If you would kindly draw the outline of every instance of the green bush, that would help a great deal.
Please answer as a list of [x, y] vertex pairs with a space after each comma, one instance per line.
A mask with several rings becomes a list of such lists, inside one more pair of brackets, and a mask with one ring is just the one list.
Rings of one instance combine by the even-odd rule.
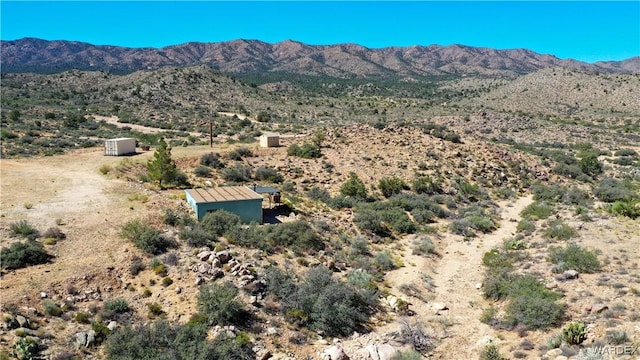
[[560, 219], [557, 219], [550, 222], [545, 232], [545, 236], [548, 238], [558, 240], [567, 240], [577, 236], [577, 231], [569, 226]]
[[246, 182], [251, 181], [252, 177], [253, 170], [250, 166], [242, 165], [236, 165], [238, 166], [224, 168], [222, 171], [222, 176], [224, 180], [232, 182]]
[[576, 270], [583, 273], [593, 273], [601, 270], [601, 265], [597, 258], [596, 254], [575, 244], [570, 244], [563, 248], [556, 247], [549, 250], [549, 255], [548, 260], [556, 265], [557, 271]]
[[48, 254], [41, 243], [30, 240], [26, 240], [28, 241], [15, 243], [8, 248], [4, 248], [0, 249], [1, 268], [10, 270], [22, 268], [33, 265], [43, 264], [49, 262], [53, 257], [52, 255]]
[[79, 323], [86, 324], [90, 323], [90, 318], [89, 314], [82, 312], [78, 312], [75, 317], [74, 320]]
[[258, 180], [265, 181], [273, 183], [281, 183], [284, 179], [283, 175], [273, 168], [269, 167], [261, 166], [255, 170], [255, 178]]
[[185, 241], [189, 245], [193, 247], [197, 247], [206, 246], [211, 244], [217, 240], [218, 236], [207, 230], [200, 224], [198, 224], [180, 229], [179, 234], [179, 238]]
[[194, 171], [194, 174], [198, 177], [210, 177], [211, 175], [211, 169], [208, 167], [200, 165], [201, 166], [196, 167]]
[[395, 269], [397, 267], [394, 260], [393, 260], [392, 256], [388, 250], [383, 250], [385, 251], [378, 252], [375, 256], [374, 260], [375, 264], [376, 267], [382, 271], [387, 271]]
[[216, 283], [207, 284], [201, 288], [198, 297], [198, 310], [200, 314], [206, 317], [209, 325], [242, 325], [246, 323], [248, 319], [249, 313], [245, 310], [244, 305], [238, 298], [238, 291], [236, 287], [230, 283], [225, 282], [220, 284]]
[[545, 329], [559, 324], [565, 316], [566, 305], [556, 302], [560, 295], [547, 289], [544, 284], [533, 277], [529, 275], [521, 275], [516, 277], [510, 286], [508, 298], [509, 302], [506, 308], [507, 320], [511, 326], [522, 325], [529, 329]]
[[133, 220], [126, 223], [121, 230], [121, 236], [132, 241], [136, 247], [148, 253], [155, 255], [165, 253], [168, 249], [177, 247], [177, 243], [172, 239], [166, 237], [161, 234], [160, 231], [139, 220]]
[[43, 303], [44, 312], [49, 315], [54, 316], [59, 316], [63, 314], [63, 310], [54, 302], [50, 300], [44, 300]]
[[155, 323], [133, 327], [127, 326], [120, 328], [110, 335], [105, 345], [105, 351], [107, 359], [114, 360], [136, 359], [183, 360], [202, 360], [206, 359], [217, 360], [232, 359], [245, 360], [254, 359], [255, 355], [251, 349], [251, 345], [246, 336], [228, 336], [224, 331], [211, 342], [207, 340], [207, 325], [199, 324], [173, 325], [165, 320], [160, 320]]
[[585, 175], [584, 174], [580, 167], [577, 165], [557, 164], [552, 170], [553, 173], [566, 177], [573, 179], [577, 179], [581, 177], [581, 175]]
[[327, 203], [331, 198], [331, 197], [328, 191], [317, 186], [314, 186], [307, 191], [307, 195], [311, 200], [318, 201], [318, 200]]
[[282, 310], [287, 320], [301, 326], [305, 326], [317, 331], [322, 331], [327, 336], [347, 336], [356, 331], [362, 331], [376, 303], [377, 296], [367, 283], [365, 288], [359, 288], [351, 286], [335, 278], [330, 270], [323, 266], [318, 266], [309, 270], [303, 277], [299, 283], [294, 282], [291, 276], [276, 268], [271, 268], [267, 273], [268, 290], [282, 302]]
[[425, 236], [419, 236], [413, 241], [412, 248], [412, 254], [417, 255], [421, 255], [436, 254], [435, 245], [429, 237]]
[[384, 197], [388, 198], [395, 194], [399, 194], [403, 190], [409, 189], [407, 185], [403, 179], [394, 176], [387, 178], [381, 178], [378, 183], [378, 187], [382, 193]]
[[440, 179], [436, 179], [429, 177], [417, 177], [412, 183], [412, 188], [416, 193], [421, 194], [426, 194], [430, 195], [439, 194], [443, 193], [442, 182]]
[[375, 210], [368, 207], [363, 206], [358, 208], [355, 214], [353, 219], [353, 223], [361, 229], [380, 236], [390, 236], [390, 231], [387, 227], [383, 222], [383, 219], [379, 212]]
[[36, 359], [38, 354], [40, 350], [40, 347], [36, 340], [32, 337], [25, 337], [17, 339], [13, 347], [13, 353], [15, 357], [19, 360], [29, 360]]
[[242, 222], [239, 216], [235, 214], [225, 210], [218, 210], [216, 211], [209, 212], [201, 219], [201, 224], [203, 229], [216, 236], [221, 236], [227, 232], [232, 228], [237, 226]]
[[623, 157], [630, 156], [637, 156], [638, 154], [635, 150], [631, 149], [619, 149], [621, 150], [617, 150], [614, 154], [616, 156], [625, 156]]
[[217, 169], [221, 169], [225, 167], [225, 163], [223, 162], [221, 157], [220, 154], [211, 152], [213, 153], [211, 153], [206, 154], [202, 155], [200, 160], [200, 164], [208, 167]]
[[121, 298], [119, 298], [115, 299], [109, 300], [104, 303], [104, 309], [110, 312], [112, 312], [120, 314], [125, 313], [131, 311], [131, 309], [128, 304], [128, 303], [125, 299]]
[[521, 232], [526, 234], [529, 235], [534, 232], [536, 227], [534, 222], [526, 219], [523, 219], [517, 224], [516, 229], [517, 232]]
[[620, 215], [628, 217], [632, 219], [636, 219], [636, 218], [640, 217], [640, 200], [633, 198], [628, 198], [630, 199], [620, 200], [615, 202], [608, 207], [608, 211], [611, 213]]
[[604, 202], [611, 203], [631, 198], [638, 197], [638, 195], [633, 186], [629, 181], [621, 181], [608, 177], [602, 179], [593, 189], [594, 195], [600, 200]]
[[580, 321], [573, 321], [566, 326], [562, 331], [562, 335], [565, 341], [569, 344], [574, 345], [578, 345], [582, 343], [586, 339], [587, 331], [585, 323]]
[[501, 355], [499, 351], [499, 349], [497, 345], [493, 343], [489, 343], [483, 348], [479, 358], [481, 360], [505, 360], [506, 358]]
[[40, 236], [38, 230], [33, 227], [25, 220], [21, 220], [10, 224], [10, 230], [13, 235], [22, 237], [26, 238], [30, 240], [34, 240], [36, 238]]
[[306, 142], [301, 146], [294, 144], [290, 145], [287, 150], [287, 155], [310, 159], [318, 158], [322, 157], [321, 149], [319, 145], [312, 143]]
[[529, 220], [539, 220], [548, 218], [553, 212], [553, 208], [544, 202], [537, 202], [537, 201], [524, 208], [521, 213], [521, 216]]
[[590, 155], [582, 158], [578, 163], [578, 165], [582, 172], [585, 174], [595, 178], [603, 172], [603, 165], [598, 160], [596, 155]]
[[349, 196], [357, 198], [364, 199], [368, 198], [368, 193], [365, 185], [362, 181], [357, 175], [356, 173], [352, 172], [349, 175], [349, 179], [341, 186], [340, 193], [345, 196]]

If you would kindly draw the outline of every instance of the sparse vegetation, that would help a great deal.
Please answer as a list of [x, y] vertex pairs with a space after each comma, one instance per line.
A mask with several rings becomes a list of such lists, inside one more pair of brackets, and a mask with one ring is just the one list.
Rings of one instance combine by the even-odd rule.
[[177, 244], [174, 240], [165, 236], [158, 230], [144, 223], [140, 220], [133, 220], [126, 223], [121, 230], [121, 236], [130, 240], [134, 243], [135, 246], [148, 253], [156, 255], [161, 254], [172, 248], [176, 248]]
[[28, 241], [14, 243], [10, 247], [0, 249], [0, 256], [2, 269], [17, 269], [49, 262], [54, 257], [46, 251], [41, 243], [31, 240], [26, 240]]

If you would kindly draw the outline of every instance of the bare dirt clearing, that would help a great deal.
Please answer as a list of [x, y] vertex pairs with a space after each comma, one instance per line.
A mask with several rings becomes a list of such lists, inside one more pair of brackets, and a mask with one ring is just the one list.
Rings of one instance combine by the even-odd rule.
[[61, 281], [69, 277], [97, 271], [101, 271], [122, 261], [129, 246], [118, 234], [123, 223], [129, 219], [146, 214], [147, 210], [143, 204], [129, 200], [131, 193], [144, 191], [136, 184], [117, 179], [111, 179], [99, 172], [101, 166], [114, 167], [123, 158], [105, 157], [101, 148], [74, 152], [60, 156], [14, 160], [0, 160], [0, 174], [2, 182], [0, 230], [3, 248], [16, 238], [9, 239], [9, 225], [15, 221], [26, 220], [41, 232], [51, 227], [59, 227], [67, 238], [47, 248], [56, 256], [52, 265], [43, 265], [12, 271], [4, 275], [2, 281], [2, 297], [4, 301], [16, 300], [21, 296], [41, 289], [50, 282]]

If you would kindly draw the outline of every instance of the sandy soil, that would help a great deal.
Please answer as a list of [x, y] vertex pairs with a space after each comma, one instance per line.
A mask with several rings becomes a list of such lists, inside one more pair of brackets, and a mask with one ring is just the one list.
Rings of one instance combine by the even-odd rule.
[[[514, 201], [500, 203], [502, 214], [501, 226], [493, 233], [480, 236], [470, 241], [464, 241], [461, 237], [445, 234], [437, 248], [442, 258], [435, 258], [412, 254], [412, 235], [404, 239], [405, 253], [402, 258], [406, 266], [388, 273], [384, 280], [392, 286], [392, 292], [412, 303], [410, 307], [416, 314], [409, 321], [416, 323], [427, 324], [440, 323], [439, 327], [429, 326], [433, 336], [444, 337], [438, 344], [432, 358], [437, 359], [465, 359], [476, 358], [480, 348], [484, 345], [477, 342], [487, 335], [496, 338], [495, 330], [479, 321], [485, 302], [477, 285], [482, 282], [484, 272], [482, 257], [484, 253], [502, 244], [504, 239], [515, 234], [517, 222], [520, 218], [519, 213], [533, 201], [531, 195]], [[400, 288], [403, 284], [412, 284], [419, 288], [424, 288], [423, 274], [429, 274], [434, 282], [434, 290], [430, 293], [420, 297], [402, 295]], [[395, 321], [376, 332], [382, 333], [398, 330], [400, 324]], [[436, 310], [437, 304], [445, 305], [447, 310]]]

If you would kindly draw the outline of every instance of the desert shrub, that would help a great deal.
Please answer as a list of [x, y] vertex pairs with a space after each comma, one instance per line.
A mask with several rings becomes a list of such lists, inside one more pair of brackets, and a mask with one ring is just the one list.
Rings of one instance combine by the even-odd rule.
[[473, 205], [463, 209], [460, 209], [459, 213], [468, 221], [469, 227], [475, 230], [479, 231], [483, 233], [487, 233], [491, 232], [497, 228], [497, 224], [493, 220], [491, 215], [487, 213], [485, 209], [477, 205]]
[[640, 200], [633, 198], [628, 198], [630, 199], [620, 200], [615, 202], [609, 206], [607, 210], [612, 213], [628, 217], [632, 219], [636, 219], [636, 218], [640, 217]]
[[536, 220], [545, 219], [549, 217], [553, 212], [553, 208], [545, 202], [540, 202], [536, 201], [523, 209], [520, 215], [529, 220]]
[[49, 262], [53, 257], [52, 255], [48, 254], [41, 243], [31, 240], [26, 240], [28, 241], [14, 243], [9, 247], [0, 249], [1, 268], [6, 269], [18, 269], [33, 265], [43, 264]]
[[635, 150], [631, 149], [619, 149], [621, 150], [617, 150], [614, 154], [616, 156], [637, 156], [638, 154]]
[[105, 311], [113, 312], [119, 314], [125, 313], [131, 311], [131, 309], [128, 303], [125, 299], [121, 298], [117, 298], [115, 299], [109, 300], [105, 302], [103, 307]]
[[485, 190], [481, 188], [477, 185], [470, 182], [464, 179], [460, 178], [453, 184], [454, 188], [457, 190], [456, 197], [460, 200], [464, 202], [476, 202], [488, 198], [488, 195]]
[[375, 265], [379, 270], [383, 271], [387, 271], [395, 269], [397, 267], [392, 257], [392, 256], [388, 250], [383, 251], [379, 252], [375, 255], [374, 261]]
[[609, 344], [618, 345], [623, 344], [629, 341], [630, 339], [628, 335], [625, 331], [608, 331], [606, 335], [606, 338]]
[[10, 230], [13, 235], [23, 237], [28, 239], [33, 240], [39, 236], [38, 230], [33, 227], [25, 220], [19, 220], [21, 221], [14, 222], [10, 224]]
[[581, 344], [586, 339], [587, 331], [585, 323], [580, 321], [573, 321], [563, 328], [562, 333], [564, 339], [568, 344], [575, 345]]
[[549, 223], [544, 235], [548, 238], [558, 240], [567, 240], [577, 236], [577, 231], [562, 221], [562, 219], [557, 219], [550, 222]]
[[150, 324], [133, 327], [127, 326], [120, 328], [110, 335], [105, 345], [105, 351], [107, 359], [116, 360], [133, 359], [186, 360], [190, 359], [199, 360], [210, 359], [215, 360], [232, 359], [245, 360], [254, 359], [255, 357], [247, 338], [238, 339], [234, 336], [228, 336], [224, 331], [211, 342], [207, 340], [207, 325], [198, 324], [174, 325], [165, 320], [160, 320]]
[[517, 224], [516, 229], [517, 232], [521, 232], [526, 234], [530, 234], [534, 232], [536, 227], [534, 222], [526, 219], [523, 219]]
[[253, 170], [250, 166], [242, 165], [236, 165], [238, 166], [224, 168], [222, 171], [222, 176], [224, 180], [232, 182], [246, 182], [251, 181], [252, 177]]
[[353, 223], [361, 229], [372, 233], [377, 235], [384, 236], [390, 236], [390, 231], [383, 222], [383, 219], [379, 212], [375, 210], [368, 207], [363, 206], [358, 208], [355, 214], [353, 219]]
[[179, 238], [186, 242], [189, 245], [193, 247], [198, 247], [210, 245], [211, 243], [215, 242], [218, 236], [207, 230], [203, 226], [199, 224], [194, 225], [189, 227], [185, 227], [179, 230]]
[[283, 175], [273, 168], [269, 167], [261, 166], [255, 170], [255, 177], [257, 180], [266, 181], [274, 183], [281, 183], [284, 179]]
[[290, 145], [287, 149], [287, 155], [310, 159], [318, 158], [322, 157], [321, 149], [319, 145], [313, 143], [307, 142], [303, 142], [302, 146], [295, 144]]
[[180, 223], [181, 219], [181, 218], [180, 214], [172, 209], [168, 208], [164, 211], [163, 223], [166, 225], [172, 226], [176, 226]]
[[153, 318], [164, 315], [164, 310], [162, 309], [162, 305], [161, 305], [157, 303], [149, 303], [147, 304], [148, 316], [149, 318]]
[[74, 320], [79, 323], [86, 324], [90, 323], [90, 318], [89, 314], [82, 312], [78, 312], [75, 317]]
[[506, 251], [502, 251], [498, 249], [492, 249], [484, 254], [482, 260], [483, 265], [491, 269], [504, 269], [509, 270], [513, 268], [513, 264], [515, 259], [512, 252]]
[[200, 314], [206, 317], [209, 325], [242, 325], [246, 323], [249, 315], [248, 311], [244, 308], [244, 304], [238, 299], [238, 289], [230, 283], [225, 282], [223, 283], [212, 283], [201, 287], [198, 297], [198, 310]]
[[356, 173], [352, 172], [349, 175], [349, 179], [341, 186], [340, 193], [345, 196], [349, 196], [357, 198], [364, 199], [368, 198], [368, 193], [365, 185], [362, 181], [357, 175]]
[[40, 351], [40, 347], [37, 341], [32, 337], [23, 337], [18, 339], [17, 339], [13, 347], [13, 355], [19, 360], [29, 360], [36, 359]]
[[570, 244], [563, 248], [557, 247], [549, 249], [549, 255], [548, 260], [556, 265], [557, 271], [576, 270], [583, 273], [592, 273], [600, 271], [601, 267], [600, 263], [597, 258], [596, 254], [575, 244]]
[[228, 211], [224, 210], [219, 210], [215, 211], [209, 212], [202, 218], [201, 223], [202, 227], [207, 231], [216, 236], [221, 236], [232, 228], [240, 224], [241, 220], [239, 216]]
[[612, 162], [617, 165], [624, 166], [629, 166], [633, 165], [636, 161], [634, 157], [621, 157], [614, 159]]
[[495, 306], [491, 306], [483, 310], [480, 320], [483, 323], [493, 326], [493, 325], [497, 325], [499, 321], [498, 320], [497, 315], [498, 317], [498, 310]]
[[600, 200], [604, 202], [611, 203], [629, 198], [638, 197], [637, 193], [634, 189], [633, 185], [628, 181], [621, 181], [608, 177], [602, 179], [593, 189], [594, 195]]
[[63, 310], [54, 302], [50, 300], [47, 300], [43, 301], [43, 308], [45, 313], [52, 316], [59, 316], [63, 314]]
[[322, 331], [328, 336], [346, 336], [362, 327], [368, 318], [373, 304], [365, 302], [366, 298], [350, 286], [333, 277], [331, 271], [325, 267], [320, 266], [311, 269], [307, 272], [296, 291], [285, 305], [285, 311], [289, 319], [318, 331]]
[[388, 178], [381, 178], [378, 183], [378, 187], [384, 196], [388, 198], [395, 194], [397, 194], [404, 190], [408, 189], [408, 187], [404, 180], [398, 177], [393, 176]]
[[169, 277], [164, 277], [161, 282], [162, 286], [166, 287], [171, 285], [172, 283], [173, 285], [173, 280]]
[[422, 358], [422, 354], [416, 351], [410, 350], [408, 351], [404, 351], [396, 353], [391, 359], [392, 360], [421, 360]]
[[556, 165], [552, 170], [553, 173], [566, 177], [574, 179], [578, 179], [581, 175], [585, 175], [584, 174], [581, 169], [578, 165], [569, 165], [561, 163], [561, 164]]
[[430, 195], [443, 193], [442, 182], [440, 179], [428, 177], [417, 177], [412, 183], [412, 188], [416, 193], [421, 194], [426, 194]]
[[217, 169], [221, 169], [225, 167], [225, 163], [223, 162], [221, 157], [220, 154], [211, 152], [213, 153], [203, 154], [200, 159], [200, 164], [208, 167]]
[[210, 177], [211, 175], [211, 169], [208, 167], [200, 165], [194, 169], [194, 174], [198, 177]]
[[383, 221], [394, 231], [398, 233], [405, 234], [411, 234], [418, 230], [416, 226], [405, 211], [398, 207], [392, 206], [385, 209], [378, 210], [379, 213]]
[[140, 258], [136, 256], [136, 257], [133, 258], [131, 263], [129, 267], [130, 274], [134, 276], [138, 275], [139, 273], [145, 269], [145, 266]]
[[507, 321], [511, 326], [522, 325], [529, 329], [545, 329], [559, 324], [565, 316], [566, 305], [556, 302], [560, 295], [547, 289], [544, 284], [533, 277], [529, 275], [521, 275], [516, 277], [510, 286], [508, 298], [509, 302], [506, 308]]
[[50, 238], [58, 240], [62, 240], [66, 238], [66, 236], [59, 228], [55, 227], [50, 227], [52, 228], [48, 228], [43, 234], [43, 238]]
[[318, 201], [318, 200], [326, 203], [327, 202], [331, 199], [330, 195], [328, 191], [317, 186], [314, 186], [308, 190], [306, 194], [311, 200]]
[[589, 155], [584, 157], [578, 162], [578, 166], [583, 173], [587, 175], [595, 178], [603, 172], [603, 165], [598, 160], [596, 155]]
[[243, 159], [245, 157], [249, 157], [253, 156], [253, 154], [250, 149], [249, 149], [245, 147], [238, 147], [226, 155], [229, 159], [238, 161]]
[[310, 224], [302, 220], [283, 223], [276, 226], [271, 226], [267, 227], [266, 233], [263, 239], [271, 248], [284, 247], [289, 248], [298, 253], [303, 253], [309, 251], [316, 251], [324, 249], [324, 241]]
[[133, 220], [126, 223], [121, 230], [121, 236], [132, 241], [136, 247], [148, 253], [155, 255], [165, 253], [168, 249], [177, 247], [177, 243], [173, 240], [161, 234], [160, 231], [139, 220]]
[[488, 343], [490, 344], [485, 345], [480, 355], [479, 359], [482, 360], [505, 360], [506, 358], [501, 355], [499, 349], [497, 345], [493, 343]]
[[466, 237], [474, 237], [475, 233], [471, 230], [471, 226], [468, 220], [466, 219], [456, 219], [449, 224], [449, 229], [453, 234], [460, 235]]
[[414, 254], [421, 255], [436, 254], [435, 245], [429, 237], [425, 236], [419, 236], [413, 241], [412, 248], [412, 253]]
[[340, 194], [336, 196], [327, 200], [327, 205], [334, 209], [352, 208], [361, 200], [351, 197]]

